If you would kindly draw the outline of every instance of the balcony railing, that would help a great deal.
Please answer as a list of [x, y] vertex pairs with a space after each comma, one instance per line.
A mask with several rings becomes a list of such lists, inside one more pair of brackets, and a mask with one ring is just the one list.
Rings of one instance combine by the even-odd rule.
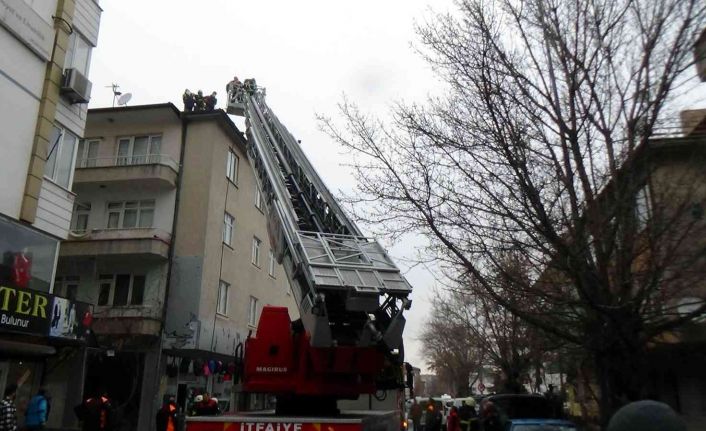
[[77, 159], [76, 165], [76, 169], [87, 168], [114, 167], [147, 165], [154, 164], [158, 164], [168, 166], [178, 173], [178, 164], [174, 159], [167, 155], [161, 154], [151, 154], [147, 155], [120, 156], [106, 157], [84, 158]]
[[83, 231], [72, 231], [69, 235], [69, 239], [63, 243], [60, 253], [61, 257], [95, 256], [133, 256], [137, 255], [157, 257], [164, 259], [168, 258], [171, 236], [169, 232], [156, 228], [139, 228], [104, 229], [91, 229]]
[[152, 227], [134, 227], [130, 228], [114, 228], [92, 229], [84, 230], [72, 229], [70, 236], [70, 240], [115, 240], [138, 239], [153, 239], [162, 241], [168, 244], [171, 240], [171, 234], [164, 230]]

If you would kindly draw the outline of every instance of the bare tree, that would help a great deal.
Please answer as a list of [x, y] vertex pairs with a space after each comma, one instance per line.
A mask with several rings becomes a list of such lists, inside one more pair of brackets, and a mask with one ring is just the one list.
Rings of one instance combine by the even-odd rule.
[[[706, 23], [706, 7], [701, 0], [459, 0], [457, 14], [440, 14], [418, 29], [425, 57], [444, 81], [446, 93], [431, 97], [424, 106], [399, 104], [394, 110], [392, 126], [365, 115], [347, 101], [340, 106], [346, 123], [343, 128], [322, 117], [322, 128], [354, 153], [358, 192], [352, 201], [365, 211], [360, 219], [381, 232], [393, 236], [416, 230], [430, 238], [430, 250], [451, 277], [472, 277], [491, 300], [547, 333], [587, 350], [593, 359], [600, 388], [602, 423], [625, 401], [642, 397], [644, 378], [640, 372], [648, 342], [703, 313], [703, 304], [698, 302], [687, 312], [679, 312], [676, 300], [686, 286], [702, 282], [704, 245], [689, 240], [703, 237], [704, 224], [692, 209], [699, 182], [703, 184], [703, 151], [679, 160], [697, 161], [692, 168], [679, 170], [690, 178], [674, 182], [671, 171], [659, 168], [664, 156], [656, 143], [660, 126], [675, 95], [690, 85], [685, 76], [693, 62], [691, 46]], [[503, 259], [510, 252], [525, 259], [532, 272], [520, 278], [504, 268]], [[537, 306], [529, 309], [509, 300], [508, 291]], [[504, 278], [504, 294], [495, 290], [498, 273]]]
[[439, 293], [432, 302], [432, 314], [427, 320], [420, 337], [424, 351], [427, 366], [436, 373], [437, 376], [455, 396], [465, 396], [468, 391], [471, 377], [483, 364], [483, 350], [475, 343], [468, 330], [466, 323], [445, 314], [448, 307], [447, 298]]
[[[460, 281], [458, 288], [451, 288], [437, 294], [432, 304], [432, 315], [429, 325], [423, 333], [422, 340], [430, 359], [435, 364], [438, 354], [449, 350], [467, 352], [466, 357], [470, 356], [475, 360], [470, 362], [475, 368], [464, 367], [465, 376], [470, 370], [472, 378], [478, 378], [479, 370], [487, 366], [499, 371], [499, 391], [507, 393], [525, 393], [524, 383], [532, 381], [532, 372], [543, 364], [548, 357], [546, 353], [558, 348], [559, 344], [549, 339], [545, 334], [493, 300], [476, 280], [471, 277]], [[506, 288], [506, 279], [501, 273], [493, 280], [495, 292], [515, 307], [528, 312], [537, 305], [526, 301], [526, 297], [517, 294], [514, 290]], [[519, 271], [526, 271], [519, 262], [506, 259], [504, 269], [520, 277]], [[452, 335], [451, 341], [439, 336], [438, 331], [444, 328]], [[514, 265], [514, 269], [508, 268], [508, 261]]]

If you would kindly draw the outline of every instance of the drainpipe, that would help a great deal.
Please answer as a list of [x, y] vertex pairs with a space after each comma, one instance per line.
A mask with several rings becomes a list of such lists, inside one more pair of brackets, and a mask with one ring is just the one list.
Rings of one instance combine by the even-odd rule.
[[171, 279], [172, 262], [173, 262], [179, 210], [180, 197], [183, 174], [187, 123], [183, 115], [180, 112], [179, 117], [181, 124], [181, 131], [180, 152], [176, 184], [176, 193], [174, 205], [174, 210], [171, 234], [171, 240], [168, 253], [167, 272], [165, 283], [165, 287], [164, 300], [159, 335], [159, 349], [158, 358], [155, 375], [155, 383], [154, 387], [159, 387], [161, 363], [164, 335], [165, 330]]

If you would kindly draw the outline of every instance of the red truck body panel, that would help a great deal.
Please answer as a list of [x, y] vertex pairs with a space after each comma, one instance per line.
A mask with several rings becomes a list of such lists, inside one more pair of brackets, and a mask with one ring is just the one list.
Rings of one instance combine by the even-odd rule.
[[380, 350], [374, 347], [340, 346], [328, 348], [311, 347], [309, 336], [306, 332], [292, 333], [292, 324], [286, 307], [266, 306], [262, 310], [256, 335], [247, 339], [245, 346], [244, 361], [243, 387], [246, 392], [265, 393], [280, 395], [328, 396], [343, 399], [355, 399], [361, 394], [371, 394], [376, 392], [376, 376], [384, 367], [384, 355]]
[[204, 417], [186, 417], [186, 431], [400, 431], [398, 414], [393, 411], [386, 412], [378, 411], [366, 411], [364, 412], [347, 412], [331, 417], [276, 416], [272, 413], [264, 412], [242, 413], [244, 414]]

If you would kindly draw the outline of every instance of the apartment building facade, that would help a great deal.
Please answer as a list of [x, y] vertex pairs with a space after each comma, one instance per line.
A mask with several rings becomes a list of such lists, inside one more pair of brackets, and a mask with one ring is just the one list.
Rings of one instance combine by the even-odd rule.
[[[655, 139], [651, 144], [650, 158], [652, 165], [646, 185], [647, 205], [648, 213], [655, 218], [654, 224], [666, 219], [668, 224], [664, 227], [676, 245], [673, 249], [673, 257], [679, 282], [666, 285], [657, 293], [666, 313], [671, 313], [676, 318], [698, 311], [706, 301], [706, 281], [703, 276], [706, 269], [706, 256], [703, 251], [706, 244], [706, 222], [704, 217], [706, 206], [706, 150], [706, 109], [687, 110], [681, 113], [682, 127], [679, 133]], [[662, 335], [650, 346], [648, 354], [649, 363], [648, 378], [650, 390], [656, 398], [669, 404], [685, 418], [689, 430], [700, 430], [706, 428], [706, 374], [703, 370], [703, 365], [706, 360], [706, 314], [702, 314], [689, 323]]]
[[23, 421], [24, 405], [40, 386], [47, 387], [55, 401], [47, 424], [51, 427], [65, 426], [74, 423], [72, 407], [81, 400], [74, 387], [82, 384], [86, 340], [92, 317], [89, 304], [76, 301], [55, 290], [54, 277], [60, 240], [67, 237], [75, 195], [72, 190], [72, 175], [78, 141], [83, 135], [91, 84], [87, 79], [92, 49], [97, 45], [101, 9], [96, 0], [49, 0], [45, 1], [5, 0], [0, 9], [0, 89], [5, 103], [0, 104], [0, 124], [4, 132], [1, 140], [0, 177], [0, 295], [2, 307], [0, 319], [0, 391], [13, 382], [19, 386], [17, 404], [20, 409], [20, 426]]
[[148, 430], [164, 395], [176, 396], [183, 409], [195, 393], [209, 391], [222, 401], [224, 409], [234, 404], [232, 371], [236, 347], [256, 325], [259, 311], [265, 303], [294, 306], [282, 268], [270, 257], [264, 208], [258, 194], [254, 174], [246, 157], [244, 136], [224, 112], [181, 114], [172, 103], [89, 110], [86, 138], [80, 142], [74, 177], [76, 200], [69, 239], [62, 244], [56, 280], [80, 300], [95, 304], [93, 327], [99, 347], [88, 354], [85, 392], [105, 388], [117, 403], [123, 406], [120, 416], [127, 427]]

